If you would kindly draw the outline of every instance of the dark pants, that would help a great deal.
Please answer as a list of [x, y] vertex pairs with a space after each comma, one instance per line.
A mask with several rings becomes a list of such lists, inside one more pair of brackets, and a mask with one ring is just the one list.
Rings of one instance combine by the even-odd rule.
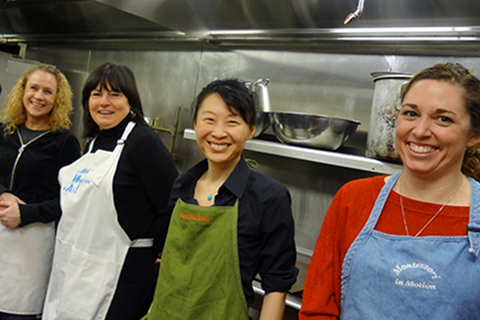
[[2, 313], [0, 311], [0, 320], [32, 320], [41, 319], [40, 315], [21, 315]]
[[152, 301], [153, 293], [155, 289], [155, 283], [128, 284], [118, 284], [117, 288], [107, 314], [105, 320], [138, 320], [144, 316], [148, 311]]

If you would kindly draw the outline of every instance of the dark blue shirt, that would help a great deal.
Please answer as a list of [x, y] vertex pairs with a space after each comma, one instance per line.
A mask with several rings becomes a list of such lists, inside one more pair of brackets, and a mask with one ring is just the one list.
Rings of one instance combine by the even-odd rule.
[[[218, 191], [214, 206], [234, 206], [238, 197], [239, 203], [237, 229], [239, 262], [244, 293], [248, 304], [253, 303], [254, 297], [252, 282], [256, 275], [260, 275], [263, 289], [267, 292], [287, 292], [296, 281], [298, 270], [295, 266], [296, 258], [296, 251], [294, 239], [294, 223], [291, 210], [291, 199], [288, 189], [273, 179], [250, 169], [245, 161], [241, 159], [232, 173]], [[196, 182], [208, 168], [207, 160], [204, 160], [179, 176], [174, 183], [169, 203], [171, 213], [179, 196], [185, 203], [198, 204], [194, 197]]]

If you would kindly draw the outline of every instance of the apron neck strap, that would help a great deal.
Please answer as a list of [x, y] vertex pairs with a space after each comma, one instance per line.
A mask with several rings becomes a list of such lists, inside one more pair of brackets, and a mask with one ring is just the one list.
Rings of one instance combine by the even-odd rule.
[[469, 252], [473, 254], [479, 259], [480, 245], [480, 183], [473, 179], [469, 178], [471, 189], [470, 212], [470, 219], [467, 228], [470, 245]]
[[135, 122], [131, 121], [130, 121], [127, 125], [121, 137], [117, 142], [117, 145], [124, 144], [128, 136], [131, 132], [132, 131], [136, 124]]
[[373, 230], [377, 223], [381, 213], [382, 212], [389, 195], [395, 184], [402, 172], [398, 172], [390, 177], [390, 178], [383, 187], [380, 192], [378, 196], [369, 218], [367, 222], [364, 227], [364, 230], [368, 230], [369, 233]]
[[[120, 139], [118, 140], [117, 141], [117, 146], [119, 145], [123, 145], [125, 142], [128, 136], [135, 126], [137, 124], [131, 120], [127, 125]], [[88, 151], [89, 154], [92, 150], [97, 137], [95, 137], [91, 142]]]

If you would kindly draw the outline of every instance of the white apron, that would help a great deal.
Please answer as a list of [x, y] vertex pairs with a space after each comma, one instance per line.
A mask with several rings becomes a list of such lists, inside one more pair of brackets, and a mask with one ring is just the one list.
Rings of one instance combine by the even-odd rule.
[[75, 162], [61, 169], [59, 175], [61, 190], [60, 202], [63, 213], [58, 226], [52, 272], [46, 298], [43, 316], [43, 320], [104, 320], [111, 303], [128, 249], [132, 247], [151, 247], [154, 239], [140, 239], [132, 242], [119, 224], [113, 198], [113, 179], [125, 141], [135, 124], [131, 121], [127, 126], [121, 138], [112, 152], [101, 150], [91, 153], [95, 140], [91, 144], [88, 153]]
[[33, 223], [22, 228], [12, 229], [8, 229], [4, 226], [0, 224], [0, 242], [1, 246], [0, 253], [0, 312], [15, 314], [29, 315], [38, 314], [42, 312], [52, 261], [54, 241], [54, 222], [46, 224], [40, 223]]
[[[42, 312], [49, 275], [51, 270], [55, 233], [54, 226], [54, 222], [45, 224], [43, 223], [33, 223], [22, 228], [8, 229], [4, 225], [0, 225], [0, 312], [15, 314], [28, 315], [40, 314]], [[22, 146], [17, 157], [17, 163], [21, 156], [22, 152], [31, 143], [48, 133], [47, 132], [24, 144], [22, 138], [18, 132]]]

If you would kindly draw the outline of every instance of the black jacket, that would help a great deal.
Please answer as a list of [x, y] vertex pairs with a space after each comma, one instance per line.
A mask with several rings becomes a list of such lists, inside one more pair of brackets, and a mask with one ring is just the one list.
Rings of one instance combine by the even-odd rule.
[[[28, 145], [22, 153], [15, 167], [15, 164], [21, 145], [17, 131], [10, 135], [4, 133], [4, 125], [0, 123], [0, 194], [7, 191], [12, 193], [28, 204], [20, 205], [21, 227], [36, 222], [46, 223], [59, 220], [61, 213], [59, 199], [59, 193], [58, 172], [60, 168], [76, 160], [80, 155], [80, 149], [78, 141], [72, 134], [67, 131], [50, 132]], [[12, 173], [14, 169], [13, 184], [11, 185]]]

